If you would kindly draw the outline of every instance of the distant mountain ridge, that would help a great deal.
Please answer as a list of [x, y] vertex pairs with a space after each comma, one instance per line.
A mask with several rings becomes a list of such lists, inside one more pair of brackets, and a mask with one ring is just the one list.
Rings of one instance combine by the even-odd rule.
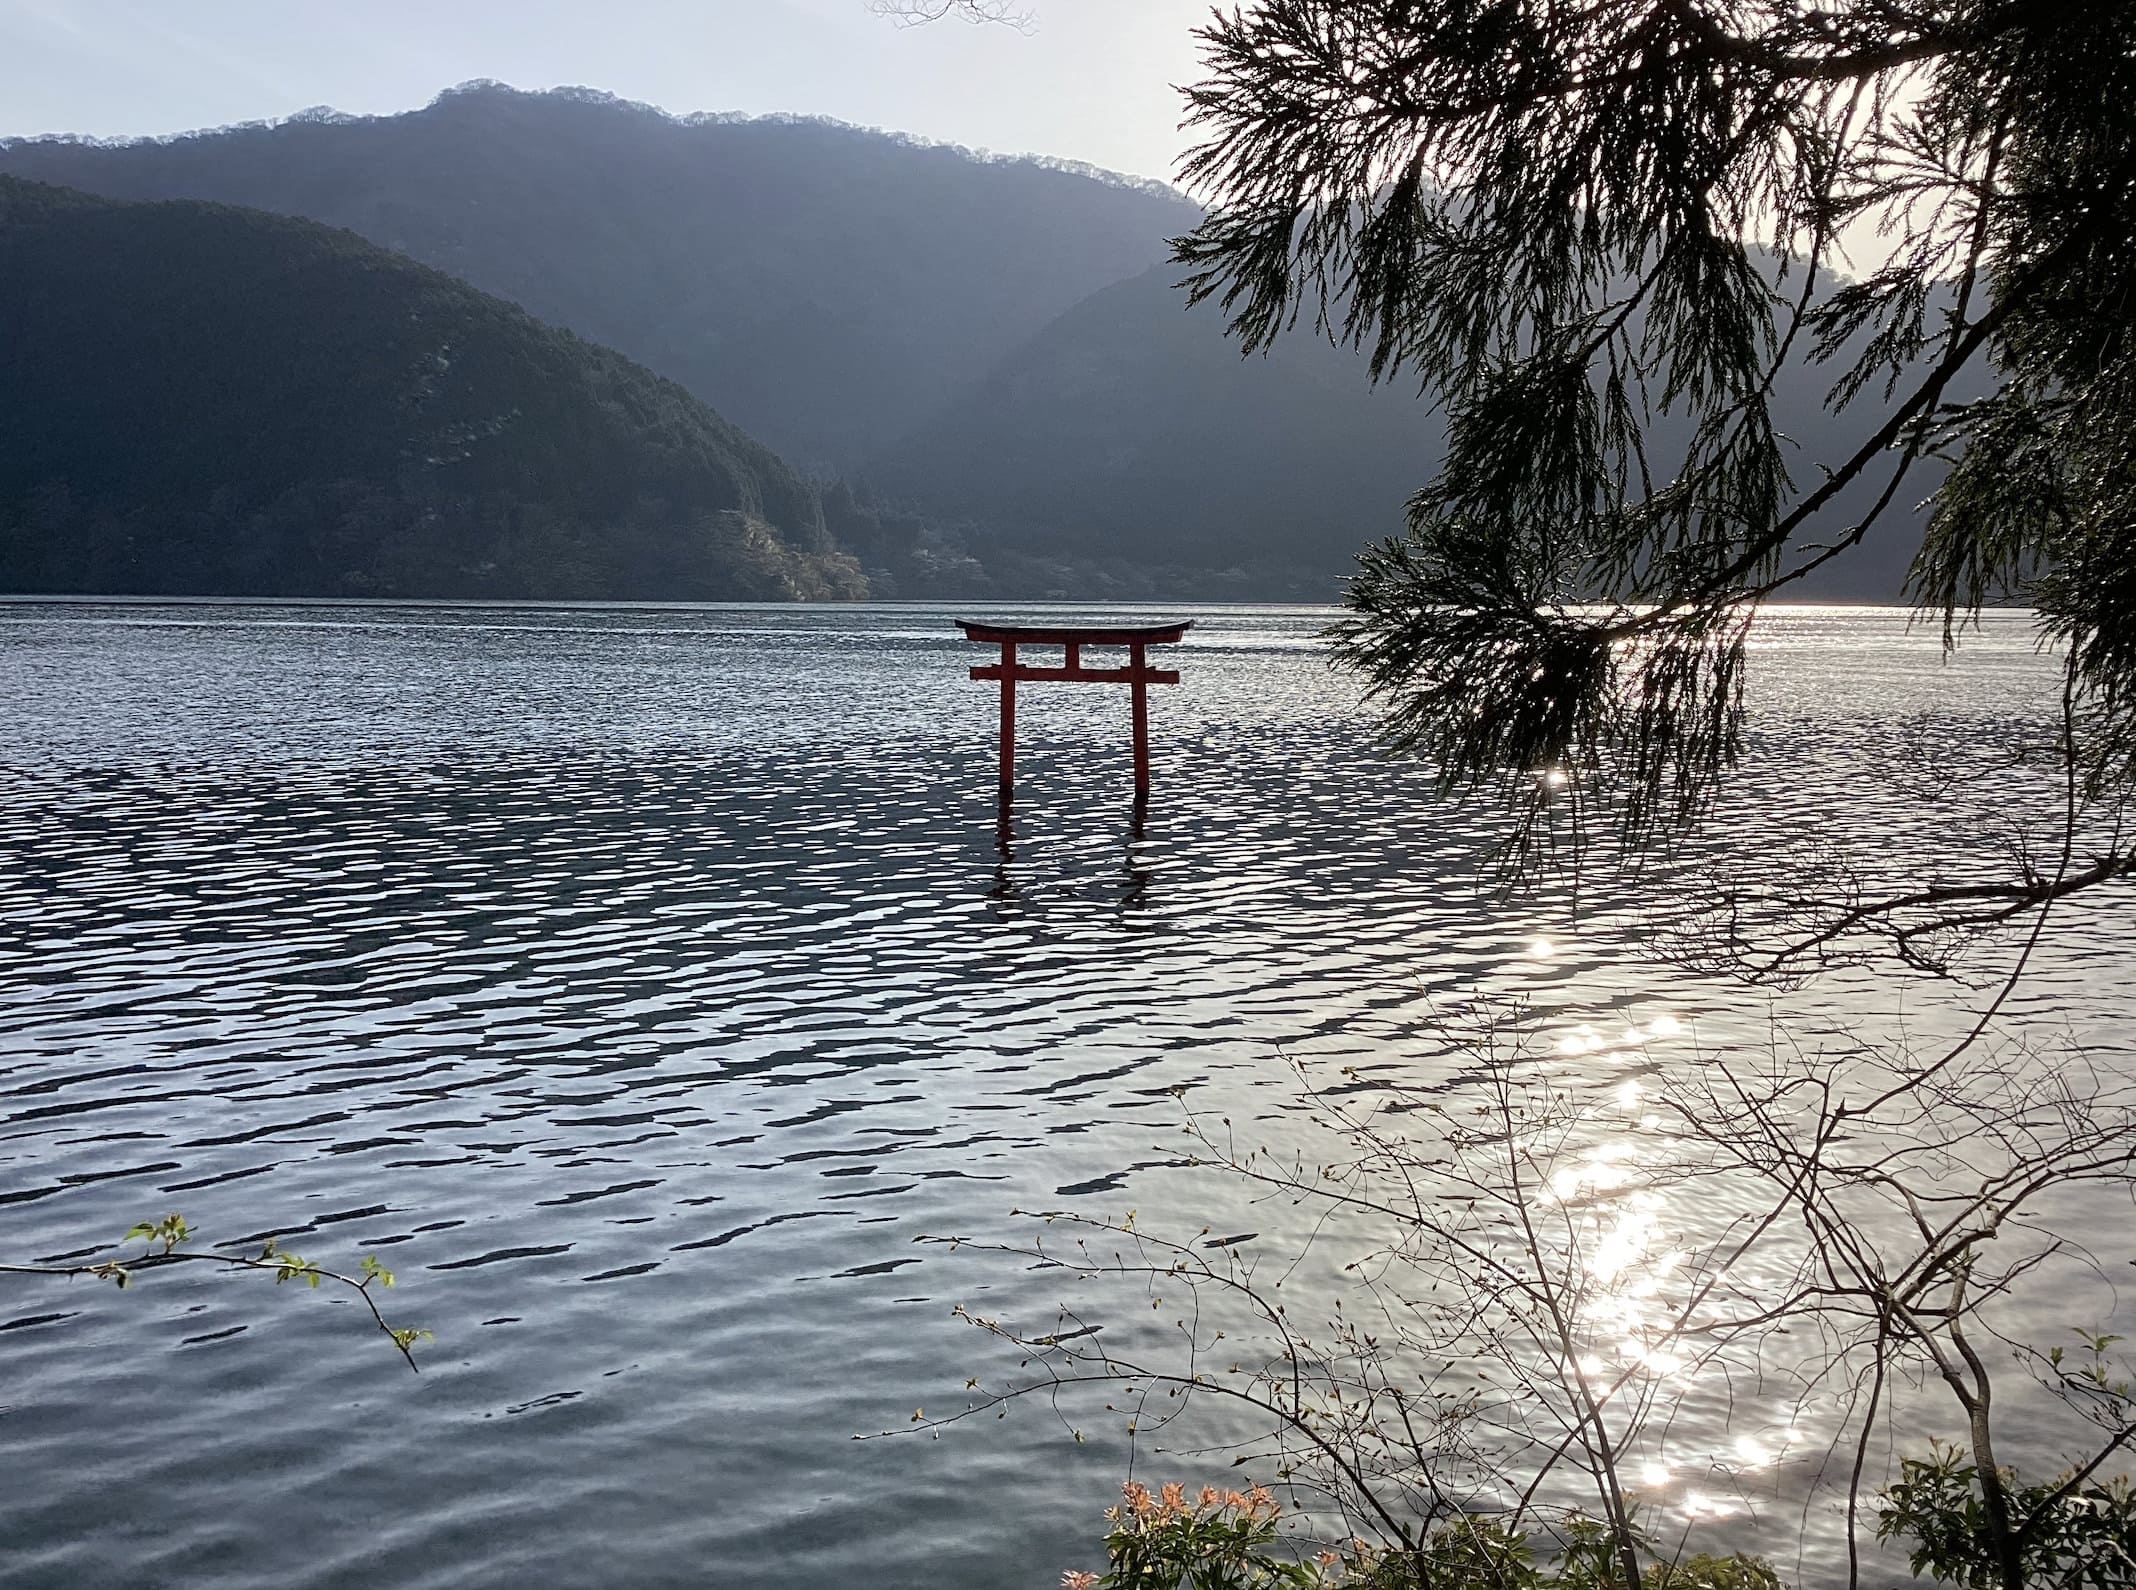
[[696, 599], [858, 597], [867, 589], [858, 568], [830, 542], [817, 489], [678, 386], [444, 274], [319, 223], [191, 201], [128, 205], [0, 175], [0, 590], [35, 592]]
[[[673, 378], [817, 482], [831, 534], [862, 563], [878, 593], [901, 596], [1332, 598], [1364, 544], [1401, 531], [1405, 500], [1438, 469], [1443, 427], [1407, 384], [1373, 386], [1362, 358], [1297, 331], [1263, 357], [1243, 358], [1212, 305], [1188, 312], [1167, 247], [1201, 212], [1172, 190], [1056, 162], [1001, 159], [810, 118], [677, 117], [589, 90], [529, 92], [471, 83], [405, 115], [366, 118], [311, 111], [281, 122], [124, 143], [56, 139], [0, 141], [0, 170], [122, 198], [202, 198], [318, 219], [450, 273]], [[1802, 584], [1802, 596], [1895, 598], [1908, 538], [1895, 526]], [[1820, 373], [1792, 371], [1775, 397], [1779, 427], [1802, 442], [1803, 467], [1849, 449], [1861, 425], [1823, 413]]]
[[1169, 190], [1035, 161], [997, 160], [823, 121], [677, 116], [588, 91], [534, 93], [472, 83], [403, 115], [353, 118], [323, 113], [169, 139], [110, 143], [38, 138], [0, 144], [0, 171], [121, 199], [203, 199], [295, 215], [346, 228], [500, 296], [683, 383], [735, 424], [803, 467], [832, 473], [889, 448], [918, 420], [953, 401], [1023, 340], [1090, 293], [1163, 260], [1168, 236], [1194, 224], [1197, 208]]
[[[863, 472], [886, 498], [922, 502], [945, 518], [983, 525], [990, 556], [1082, 562], [1100, 571], [1138, 562], [1168, 565], [1170, 583], [1131, 594], [1176, 595], [1189, 589], [1247, 599], [1325, 599], [1335, 594], [1364, 544], [1403, 532], [1407, 500], [1442, 467], [1445, 418], [1406, 374], [1375, 384], [1365, 356], [1300, 326], [1259, 355], [1243, 356], [1214, 303], [1189, 308], [1169, 265], [1096, 293], [1023, 345], [960, 402]], [[1823, 398], [1837, 368], [1793, 362], [1776, 379], [1771, 401], [1798, 482], [1857, 447], [1867, 428], [1856, 414], [1827, 412]], [[1921, 515], [1902, 504], [1856, 549], [1804, 579], [1789, 593], [1796, 598], [1897, 600]], [[1877, 496], [1882, 479], [1873, 474], [1841, 492], [1823, 522], [1843, 526]], [[1658, 416], [1650, 437], [1659, 459], [1688, 441], [1681, 417]], [[1931, 464], [1917, 471], [1918, 496], [1940, 472]]]
[[1265, 356], [1243, 356], [1213, 304], [1188, 310], [1173, 266], [1162, 266], [1093, 294], [1016, 350], [960, 401], [864, 470], [870, 484], [889, 498], [923, 502], [945, 516], [986, 526], [989, 548], [1044, 559], [1084, 559], [1107, 567], [1142, 560], [1198, 571], [1209, 594], [1312, 600], [1331, 594], [1363, 543], [1401, 530], [1405, 499], [1439, 467], [1444, 425], [1411, 384], [1372, 384], [1363, 359], [1303, 332], [1278, 341]]

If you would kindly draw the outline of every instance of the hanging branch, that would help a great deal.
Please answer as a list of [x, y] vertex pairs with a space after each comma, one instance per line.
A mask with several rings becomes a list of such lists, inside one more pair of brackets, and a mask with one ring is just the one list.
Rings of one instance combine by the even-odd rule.
[[181, 1214], [172, 1213], [155, 1222], [134, 1225], [121, 1240], [122, 1244], [140, 1240], [149, 1246], [138, 1256], [117, 1255], [88, 1263], [53, 1265], [0, 1263], [0, 1274], [64, 1278], [87, 1277], [110, 1281], [123, 1290], [130, 1287], [136, 1275], [172, 1265], [202, 1265], [221, 1270], [271, 1274], [277, 1285], [294, 1280], [314, 1289], [328, 1281], [351, 1290], [362, 1302], [374, 1324], [387, 1337], [412, 1371], [420, 1372], [413, 1350], [418, 1342], [432, 1339], [429, 1330], [394, 1326], [385, 1318], [372, 1287], [393, 1288], [396, 1277], [372, 1255], [366, 1255], [356, 1276], [328, 1269], [280, 1247], [270, 1236], [256, 1255], [233, 1255], [181, 1251], [195, 1233]]

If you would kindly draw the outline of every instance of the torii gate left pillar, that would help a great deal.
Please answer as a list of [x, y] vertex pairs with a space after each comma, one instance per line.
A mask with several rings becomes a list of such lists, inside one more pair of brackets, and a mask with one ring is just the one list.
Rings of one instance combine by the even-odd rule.
[[[1014, 787], [1015, 688], [1019, 681], [1056, 681], [1128, 684], [1131, 697], [1134, 782], [1138, 798], [1146, 795], [1150, 786], [1147, 686], [1178, 683], [1178, 672], [1148, 666], [1147, 646], [1180, 642], [1191, 622], [1151, 626], [1004, 626], [958, 620], [967, 640], [1000, 645], [1002, 658], [998, 664], [972, 667], [971, 679], [1000, 681], [1000, 790], [1005, 801]], [[1129, 660], [1126, 667], [1090, 667], [1083, 664], [1081, 652], [1084, 646], [1125, 646]], [[1022, 664], [1017, 656], [1019, 645], [1061, 645], [1064, 663], [1057, 667]]]

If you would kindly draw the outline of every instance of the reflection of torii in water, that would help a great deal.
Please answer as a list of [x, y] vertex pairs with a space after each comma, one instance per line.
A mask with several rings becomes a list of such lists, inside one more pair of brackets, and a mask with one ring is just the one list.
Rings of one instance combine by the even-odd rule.
[[[1122, 855], [1126, 889], [1116, 904], [1123, 915], [1144, 904], [1153, 875], [1142, 852], [1146, 833], [1146, 798], [1139, 792], [1133, 806]], [[1023, 888], [1012, 878], [1011, 867], [1015, 859], [1015, 835], [1011, 801], [1005, 788], [999, 805], [995, 844], [997, 859], [994, 885], [988, 896], [1001, 905], [1021, 901]]]
[[[1150, 788], [1146, 686], [1178, 683], [1178, 672], [1148, 667], [1146, 647], [1180, 642], [1192, 622], [1142, 626], [1005, 626], [958, 620], [967, 640], [1001, 645], [1000, 663], [970, 668], [972, 680], [1000, 680], [1000, 789], [1005, 806], [1014, 783], [1015, 686], [1018, 681], [1057, 681], [1129, 684], [1131, 693], [1134, 783], [1138, 806]], [[1086, 667], [1080, 659], [1083, 646], [1126, 646], [1129, 661], [1125, 667]], [[1036, 666], [1017, 662], [1018, 645], [1059, 645], [1065, 649], [1061, 666]]]

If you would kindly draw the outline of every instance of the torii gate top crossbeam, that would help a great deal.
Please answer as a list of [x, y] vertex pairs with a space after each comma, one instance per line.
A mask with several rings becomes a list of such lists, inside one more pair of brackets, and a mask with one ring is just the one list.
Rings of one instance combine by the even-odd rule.
[[967, 639], [976, 642], [1051, 645], [1079, 644], [1096, 645], [1169, 644], [1181, 641], [1193, 622], [1145, 626], [1004, 626], [975, 621], [957, 620]]

